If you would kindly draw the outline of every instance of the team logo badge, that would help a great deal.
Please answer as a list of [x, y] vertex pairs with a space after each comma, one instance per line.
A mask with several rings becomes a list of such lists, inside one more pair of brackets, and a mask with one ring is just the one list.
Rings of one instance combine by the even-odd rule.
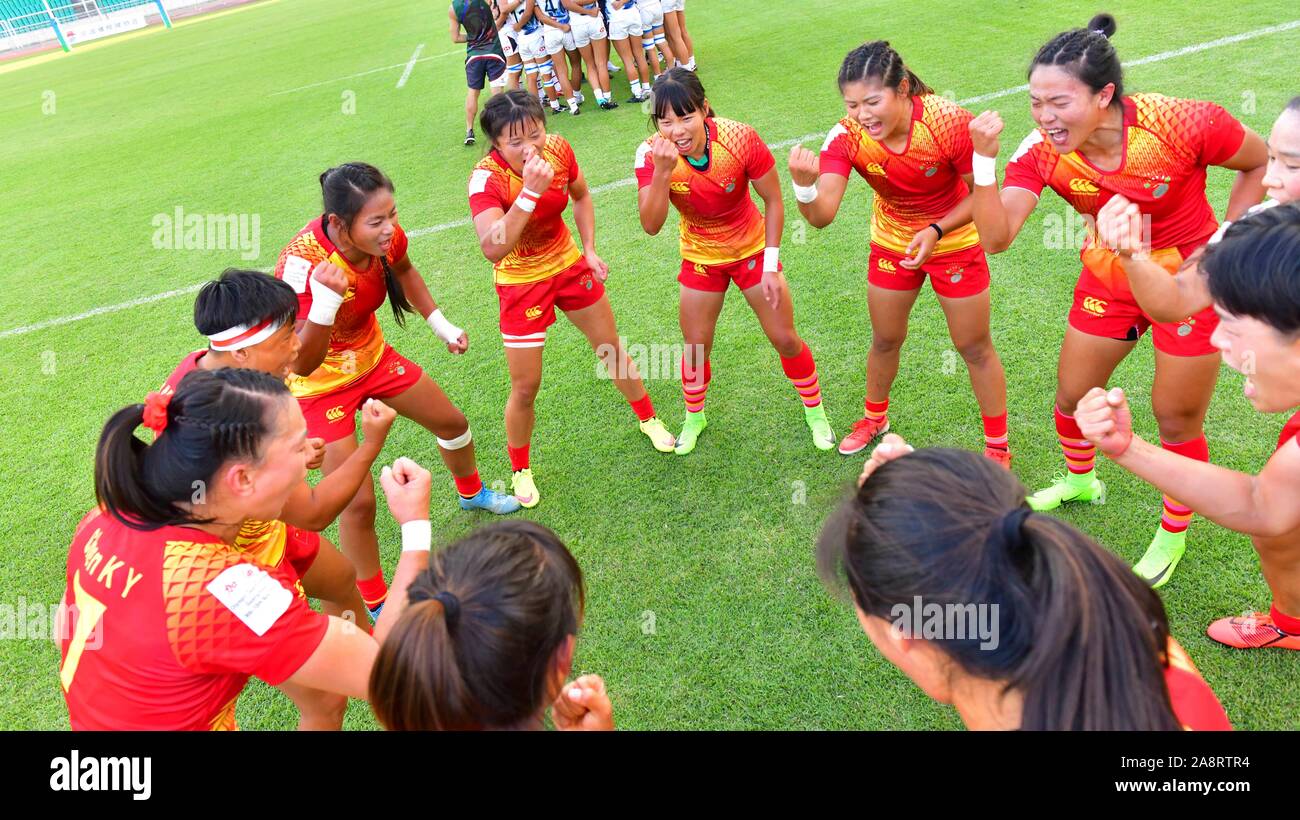
[[530, 320], [535, 319], [542, 315], [542, 310], [540, 306], [535, 306], [528, 308], [525, 312], [525, 317]]
[[1084, 311], [1095, 316], [1100, 317], [1104, 314], [1108, 304], [1105, 300], [1098, 299], [1094, 297], [1085, 297], [1083, 301], [1082, 307]]
[[1090, 180], [1083, 178], [1073, 178], [1069, 184], [1069, 188], [1072, 193], [1081, 194], [1097, 194], [1100, 190], [1098, 186]]
[[747, 270], [753, 270], [756, 264], [756, 260], [752, 259], [748, 261]]
[[925, 169], [924, 175], [927, 177], [931, 177], [935, 175], [938, 170], [937, 166], [933, 166]]
[[405, 374], [405, 369], [404, 365], [399, 364], [394, 368], [392, 372], [393, 372], [400, 376]]
[[724, 189], [726, 193], [732, 193], [735, 189], [735, 184], [734, 180], [727, 182]]
[[868, 174], [879, 175], [885, 175], [886, 173], [885, 168], [880, 163], [872, 162], [867, 165], [866, 170]]
[[670, 193], [689, 194], [690, 192], [690, 187], [689, 182], [683, 181], [674, 181], [670, 183]]
[[592, 278], [590, 274], [585, 274], [582, 279], [581, 282], [585, 289], [591, 290], [593, 286], [593, 282]]
[[1168, 183], [1159, 183], [1153, 191], [1153, 198], [1160, 198], [1167, 193], [1170, 187]]
[[332, 423], [337, 421], [344, 417], [345, 414], [342, 405], [338, 405], [326, 411], [325, 416], [328, 422]]
[[892, 273], [896, 272], [896, 267], [894, 263], [887, 259], [880, 259], [877, 265], [878, 269], [883, 272], [888, 272]]
[[964, 267], [958, 267], [949, 271], [950, 281], [953, 283], [957, 283], [961, 281], [963, 277]]
[[1180, 337], [1185, 337], [1190, 335], [1194, 331], [1192, 326], [1196, 323], [1194, 319], [1189, 319], [1179, 325], [1177, 333]]

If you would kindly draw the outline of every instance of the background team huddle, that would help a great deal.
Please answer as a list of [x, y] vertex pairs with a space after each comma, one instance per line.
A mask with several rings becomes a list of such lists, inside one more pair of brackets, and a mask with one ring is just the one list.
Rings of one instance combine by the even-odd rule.
[[[445, 313], [409, 255], [393, 180], [369, 163], [349, 162], [321, 173], [322, 209], [281, 252], [273, 274], [231, 269], [199, 291], [193, 317], [208, 346], [185, 357], [160, 390], [109, 419], [95, 460], [97, 507], [79, 524], [69, 557], [61, 678], [73, 728], [234, 728], [235, 703], [250, 675], [280, 687], [299, 707], [301, 728], [340, 728], [348, 697], [367, 700], [390, 729], [541, 728], [612, 729], [612, 701], [601, 676], [572, 674], [586, 597], [582, 571], [559, 535], [534, 522], [506, 518], [437, 551], [428, 512], [443, 491], [459, 508], [505, 516], [542, 505], [548, 463], [531, 459], [547, 335], [561, 313], [588, 340], [651, 446], [643, 458], [685, 458], [710, 445], [706, 412], [714, 346], [730, 344], [719, 318], [734, 283], [793, 389], [763, 411], [800, 406], [813, 449], [829, 459], [872, 451], [855, 490], [827, 520], [815, 552], [826, 585], [845, 588], [863, 629], [884, 657], [973, 728], [1229, 728], [1228, 717], [1171, 630], [1158, 594], [1183, 559], [1193, 511], [1253, 535], [1274, 600], [1271, 611], [1215, 621], [1208, 636], [1235, 649], [1300, 648], [1300, 524], [1286, 508], [1246, 520], [1238, 506], [1241, 474], [1211, 467], [1203, 423], [1222, 360], [1237, 368], [1252, 320], [1279, 335], [1251, 342], [1283, 374], [1254, 372], [1246, 395], [1258, 409], [1279, 412], [1300, 405], [1291, 382], [1300, 294], [1300, 209], [1300, 97], [1280, 114], [1267, 143], [1217, 103], [1125, 91], [1108, 15], [1056, 36], [1032, 56], [1028, 94], [1037, 127], [1013, 152], [999, 182], [1000, 115], [971, 112], [933, 91], [887, 41], [867, 42], [847, 53], [836, 79], [846, 110], [817, 153], [796, 145], [786, 159], [800, 216], [815, 229], [834, 222], [856, 173], [873, 189], [867, 305], [871, 323], [861, 415], [836, 396], [828, 413], [815, 353], [796, 329], [793, 284], [780, 259], [786, 219], [776, 157], [752, 125], [712, 109], [685, 32], [683, 4], [638, 1], [599, 3], [459, 0], [451, 4], [453, 38], [466, 43], [468, 144], [483, 82], [505, 78], [476, 121], [488, 148], [468, 178], [468, 204], [482, 257], [493, 268], [509, 393], [503, 412], [510, 492], [480, 479], [475, 441], [500, 440], [487, 419], [468, 420], [441, 385], [386, 341], [376, 315], [387, 301], [399, 326], [417, 313], [451, 355], [472, 355], [469, 334]], [[633, 159], [640, 227], [653, 237], [679, 212], [680, 427], [652, 399], [618, 329], [606, 284], [612, 268], [596, 249], [598, 213], [581, 165], [586, 149], [548, 131], [545, 107], [579, 113], [584, 79], [602, 108], [613, 108], [604, 36], [616, 44], [635, 102], [647, 101], [654, 134], [626, 152]], [[1012, 475], [1015, 432], [1008, 429], [1007, 378], [991, 337], [990, 279], [1047, 187], [1094, 221], [1068, 318], [1053, 409], [1064, 472], [1030, 494]], [[910, 408], [889, 405], [912, 307], [929, 280], [978, 403], [983, 441], [904, 441]], [[1149, 550], [1134, 568], [1050, 512], [1065, 503], [1102, 501], [1096, 449], [1165, 492]], [[398, 414], [428, 430], [454, 486], [441, 491], [423, 452], [381, 468], [382, 495], [403, 536], [398, 565], [382, 566], [371, 469]], [[912, 635], [889, 624], [897, 605], [927, 599], [950, 605], [999, 605], [1000, 640]], [[1152, 406], [1162, 441], [1154, 448], [1134, 436], [1125, 395], [1100, 388], [1148, 330], [1156, 351]], [[1280, 488], [1300, 477], [1294, 422], [1259, 481]], [[1204, 192], [1210, 165], [1237, 172], [1222, 227]], [[596, 442], [616, 419], [576, 419]], [[153, 636], [117, 642], [114, 619]], [[102, 621], [108, 641], [94, 652], [82, 652]], [[338, 519], [338, 547], [319, 533]], [[1238, 295], [1273, 288], [1262, 304]]]

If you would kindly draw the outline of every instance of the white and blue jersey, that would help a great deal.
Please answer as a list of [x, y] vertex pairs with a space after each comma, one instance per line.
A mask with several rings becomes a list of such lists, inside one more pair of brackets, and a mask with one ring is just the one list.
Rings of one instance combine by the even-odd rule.
[[[540, 30], [542, 25], [536, 15], [532, 15], [529, 19], [519, 30], [521, 34], [531, 34]], [[514, 22], [517, 28], [519, 17], [522, 14], [522, 10], [518, 9], [511, 14], [514, 15]]]
[[546, 15], [557, 23], [566, 24], [570, 24], [570, 13], [567, 7], [562, 4], [561, 0], [543, 0], [543, 7]]

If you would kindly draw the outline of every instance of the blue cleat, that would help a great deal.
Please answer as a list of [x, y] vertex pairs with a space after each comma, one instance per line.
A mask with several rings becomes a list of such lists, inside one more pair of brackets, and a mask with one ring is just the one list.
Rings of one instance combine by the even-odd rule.
[[520, 509], [521, 503], [515, 496], [497, 492], [484, 486], [476, 495], [470, 498], [459, 497], [459, 503], [462, 510], [481, 509], [500, 515], [512, 513]]

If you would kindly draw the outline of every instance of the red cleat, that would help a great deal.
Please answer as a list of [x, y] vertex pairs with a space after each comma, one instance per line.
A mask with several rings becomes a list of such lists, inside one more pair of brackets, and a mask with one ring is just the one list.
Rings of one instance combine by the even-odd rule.
[[984, 456], [998, 464], [1005, 469], [1009, 471], [1011, 470], [1012, 455], [1009, 450], [991, 447], [985, 447]]
[[1300, 650], [1300, 635], [1292, 635], [1283, 631], [1276, 626], [1269, 613], [1253, 612], [1245, 616], [1221, 618], [1213, 622], [1207, 629], [1207, 635], [1215, 641], [1237, 649], [1256, 649], [1270, 647], [1295, 650]]
[[866, 448], [873, 440], [889, 431], [890, 427], [887, 416], [879, 419], [863, 418], [855, 422], [850, 433], [840, 442], [838, 450], [840, 454], [849, 455], [855, 454]]

